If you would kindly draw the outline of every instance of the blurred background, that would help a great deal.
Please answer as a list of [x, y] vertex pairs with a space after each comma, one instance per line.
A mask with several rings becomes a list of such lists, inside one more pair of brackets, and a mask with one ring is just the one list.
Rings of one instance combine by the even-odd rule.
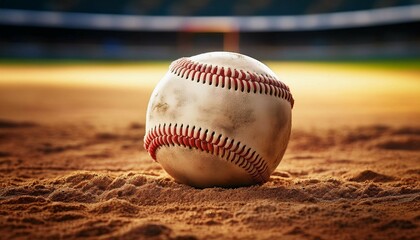
[[268, 64], [291, 89], [295, 99], [294, 126], [319, 126], [320, 122], [328, 126], [332, 124], [417, 124], [420, 120], [420, 0], [366, 0], [362, 1], [340, 0], [296, 0], [292, 1], [276, 0], [178, 0], [110, 0], [101, 2], [82, 0], [0, 0], [0, 118], [43, 121], [81, 119], [97, 122], [101, 119], [126, 119], [143, 121], [148, 99], [153, 88], [166, 71], [171, 61], [177, 58], [212, 51], [235, 51], [251, 56]]
[[417, 58], [420, 52], [420, 0], [368, 0], [362, 1], [340, 0], [297, 0], [293, 1], [275, 0], [181, 0], [177, 1], [165, 0], [110, 0], [98, 2], [85, 0], [65, 0], [61, 1], [47, 0], [1, 0], [0, 5], [0, 58], [53, 58], [146, 60], [155, 59], [170, 59], [203, 52], [222, 49], [241, 52], [261, 59], [290, 60], [308, 60], [402, 58]]

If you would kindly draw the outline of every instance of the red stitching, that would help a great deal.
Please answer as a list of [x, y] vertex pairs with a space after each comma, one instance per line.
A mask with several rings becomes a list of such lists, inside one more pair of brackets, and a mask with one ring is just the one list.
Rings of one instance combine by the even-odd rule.
[[[261, 156], [250, 148], [243, 145], [241, 143], [227, 137], [223, 137], [220, 133], [217, 138], [215, 132], [209, 133], [208, 129], [197, 128], [193, 126], [186, 125], [186, 127], [182, 124], [179, 126], [165, 123], [154, 127], [147, 132], [144, 139], [144, 146], [154, 160], [156, 161], [156, 152], [162, 147], [179, 146], [189, 148], [194, 148], [212, 154], [217, 155], [234, 164], [242, 168], [251, 175], [254, 180], [258, 183], [265, 183], [269, 178], [268, 166]], [[210, 136], [208, 140], [208, 135]]]
[[275, 96], [276, 97], [282, 98], [290, 102], [292, 109], [294, 104], [294, 100], [292, 95], [288, 86], [274, 77], [267, 74], [252, 73], [247, 71], [228, 68], [229, 67], [224, 67], [208, 65], [195, 62], [187, 58], [182, 58], [173, 62], [170, 67], [170, 71], [176, 75], [192, 81], [202, 82], [204, 84], [219, 86], [223, 88], [227, 87], [229, 89], [234, 88], [235, 91], [239, 90], [243, 92], [251, 92]]

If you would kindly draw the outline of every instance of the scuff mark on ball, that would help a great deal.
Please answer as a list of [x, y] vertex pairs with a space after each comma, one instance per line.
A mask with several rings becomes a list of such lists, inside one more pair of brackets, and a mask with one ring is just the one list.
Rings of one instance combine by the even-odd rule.
[[164, 113], [168, 110], [169, 106], [168, 104], [164, 102], [162, 103], [163, 102], [158, 102], [155, 106], [154, 104], [153, 111], [154, 111], [162, 113]]

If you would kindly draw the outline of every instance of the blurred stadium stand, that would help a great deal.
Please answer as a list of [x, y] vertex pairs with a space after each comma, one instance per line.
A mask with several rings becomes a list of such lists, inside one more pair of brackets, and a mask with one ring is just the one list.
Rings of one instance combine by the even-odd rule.
[[340, 0], [296, 0], [292, 1], [278, 0], [181, 0], [177, 1], [165, 0], [113, 0], [103, 1], [73, 0], [0, 0], [0, 58], [60, 58], [83, 59], [171, 59], [181, 56], [196, 54], [204, 51], [223, 50], [237, 51], [264, 59], [310, 60], [343, 59], [397, 58], [418, 58], [420, 54], [420, 0], [366, 0], [362, 1]]
[[171, 15], [192, 16], [239, 16], [248, 15], [255, 16], [278, 15], [301, 15], [306, 14], [351, 11], [397, 6], [403, 6], [416, 4], [420, 2], [415, 0], [364, 0], [360, 1], [338, 0], [235, 0], [180, 0], [176, 1], [170, 0], [108, 0], [99, 2], [88, 0], [63, 0], [59, 1], [53, 0], [3, 0], [0, 2], [1, 8], [33, 10], [46, 11], [74, 12], [89, 13], [122, 14], [150, 15], [159, 16]]

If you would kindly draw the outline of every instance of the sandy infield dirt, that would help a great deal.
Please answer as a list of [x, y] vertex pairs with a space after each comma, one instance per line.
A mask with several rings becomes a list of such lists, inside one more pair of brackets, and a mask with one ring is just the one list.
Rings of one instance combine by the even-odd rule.
[[[66, 86], [50, 86], [6, 83], [0, 86], [0, 239], [393, 239], [420, 239], [420, 118], [418, 106], [419, 88], [408, 94], [413, 101], [400, 109], [380, 106], [396, 104], [404, 99], [397, 98], [391, 103], [385, 96], [383, 102], [369, 102], [350, 119], [349, 112], [360, 102], [349, 102], [347, 96], [328, 101], [329, 95], [314, 101], [311, 95], [299, 98], [310, 91], [292, 85], [296, 90], [295, 120], [288, 149], [282, 161], [265, 185], [231, 189], [216, 188], [198, 189], [177, 183], [154, 162], [143, 148], [144, 115], [151, 88], [132, 89], [107, 87], [101, 88]], [[367, 92], [360, 92], [360, 98], [367, 98]], [[329, 113], [321, 106], [328, 106], [332, 109]], [[373, 94], [388, 96], [386, 91]], [[393, 112], [401, 113], [399, 119]], [[322, 95], [317, 91], [314, 96]], [[314, 106], [318, 104], [319, 112]]]

